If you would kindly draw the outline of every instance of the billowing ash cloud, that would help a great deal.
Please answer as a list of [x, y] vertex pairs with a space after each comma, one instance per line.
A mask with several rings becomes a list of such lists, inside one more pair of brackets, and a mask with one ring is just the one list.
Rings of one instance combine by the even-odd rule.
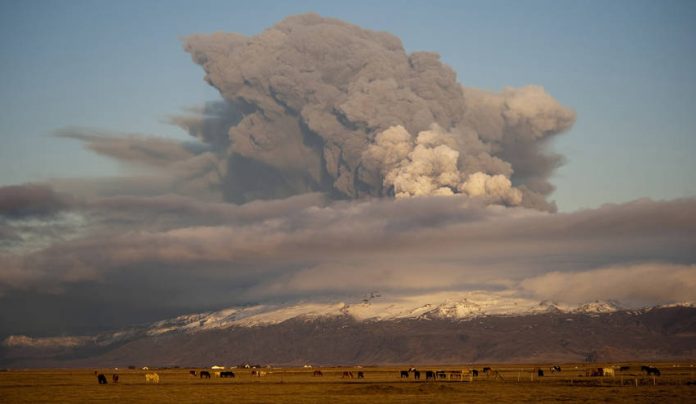
[[374, 144], [370, 145], [362, 157], [366, 167], [376, 167], [383, 178], [383, 185], [394, 192], [396, 198], [430, 195], [452, 195], [456, 193], [462, 193], [470, 197], [481, 198], [490, 203], [501, 204], [513, 206], [521, 204], [522, 194], [520, 190], [513, 188], [510, 180], [504, 174], [489, 175], [480, 171], [468, 174], [458, 166], [459, 154], [456, 137], [442, 131], [439, 126], [434, 125], [430, 130], [420, 132], [414, 141], [411, 135], [401, 126], [394, 126], [377, 135]]
[[[224, 33], [186, 37], [185, 48], [205, 70], [207, 82], [219, 90], [225, 101], [172, 120], [218, 151], [221, 160], [221, 186], [225, 199], [235, 202], [281, 197], [318, 190], [342, 199], [366, 196], [407, 196], [460, 193], [484, 198], [491, 203], [532, 207], [544, 210], [555, 209], [544, 198], [554, 189], [547, 179], [562, 159], [544, 151], [546, 139], [571, 127], [575, 113], [561, 105], [538, 86], [505, 89], [499, 94], [461, 87], [451, 69], [439, 61], [438, 54], [426, 52], [406, 53], [399, 39], [387, 33], [370, 31], [333, 19], [310, 14], [289, 17], [255, 37]], [[394, 146], [399, 150], [379, 150]]]

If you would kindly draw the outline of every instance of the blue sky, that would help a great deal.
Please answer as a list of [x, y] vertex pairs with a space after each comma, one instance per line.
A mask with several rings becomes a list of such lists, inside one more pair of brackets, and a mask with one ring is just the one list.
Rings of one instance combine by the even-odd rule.
[[203, 72], [182, 49], [179, 38], [188, 34], [225, 31], [255, 34], [289, 15], [312, 11], [372, 29], [391, 32], [401, 38], [407, 51], [426, 50], [440, 52], [443, 61], [454, 68], [462, 85], [492, 90], [538, 83], [562, 103], [577, 110], [577, 121], [572, 130], [558, 137], [552, 147], [568, 160], [552, 179], [558, 189], [553, 196], [562, 212], [645, 197], [665, 199], [696, 195], [696, 161], [692, 158], [696, 145], [696, 3], [688, 1], [621, 1], [607, 2], [501, 1], [469, 2], [453, 1], [313, 2], [147, 1], [0, 1], [0, 186], [61, 177], [113, 175], [124, 167], [84, 150], [78, 142], [52, 137], [54, 130], [74, 126], [184, 138], [184, 132], [162, 121], [183, 109], [220, 96], [202, 81]]

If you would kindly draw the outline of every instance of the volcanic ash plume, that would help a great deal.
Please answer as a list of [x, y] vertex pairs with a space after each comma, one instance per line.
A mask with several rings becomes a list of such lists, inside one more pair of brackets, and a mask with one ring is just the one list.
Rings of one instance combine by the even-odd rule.
[[400, 198], [427, 195], [450, 195], [460, 193], [473, 197], [482, 198], [491, 203], [510, 205], [520, 205], [522, 201], [522, 191], [512, 187], [512, 183], [506, 176], [499, 174], [492, 176], [480, 171], [469, 174], [459, 168], [459, 152], [456, 145], [456, 138], [450, 134], [443, 132], [439, 126], [435, 125], [429, 130], [420, 132], [415, 139], [401, 126], [394, 126], [378, 134], [375, 139], [375, 143], [369, 146], [363, 157], [363, 164], [368, 167], [377, 167], [383, 178], [383, 185], [394, 192], [395, 198]]
[[221, 186], [226, 199], [235, 202], [279, 197], [318, 190], [342, 199], [366, 196], [410, 196], [459, 193], [484, 198], [492, 203], [529, 206], [550, 211], [554, 207], [544, 199], [554, 188], [547, 180], [561, 159], [544, 151], [546, 139], [571, 127], [575, 113], [561, 105], [537, 85], [493, 93], [461, 87], [451, 69], [439, 61], [438, 54], [426, 52], [406, 53], [399, 39], [387, 33], [370, 31], [333, 19], [308, 14], [288, 18], [256, 36], [221, 33], [186, 37], [185, 48], [206, 71], [206, 81], [219, 90], [226, 104], [215, 109], [215, 115], [201, 113], [198, 119], [189, 117], [175, 121], [205, 143], [209, 144], [223, 160]]

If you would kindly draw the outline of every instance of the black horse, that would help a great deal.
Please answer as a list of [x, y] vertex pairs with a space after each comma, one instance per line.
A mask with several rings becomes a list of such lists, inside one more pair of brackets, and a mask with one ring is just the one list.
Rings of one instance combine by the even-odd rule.
[[107, 384], [107, 379], [105, 375], [100, 373], [100, 374], [97, 375], [98, 383], [101, 384]]
[[641, 371], [645, 371], [648, 376], [652, 375], [659, 376], [662, 374], [658, 368], [651, 366], [647, 366], [643, 365], [642, 367], [641, 365]]

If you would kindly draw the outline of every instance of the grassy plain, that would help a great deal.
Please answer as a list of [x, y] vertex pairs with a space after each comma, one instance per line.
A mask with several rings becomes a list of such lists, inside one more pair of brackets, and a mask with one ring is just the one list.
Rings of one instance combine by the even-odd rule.
[[[109, 385], [99, 385], [92, 369], [71, 370], [57, 369], [31, 370], [13, 370], [0, 372], [0, 403], [27, 402], [35, 403], [46, 402], [76, 403], [95, 402], [224, 402], [247, 403], [395, 403], [414, 402], [443, 403], [478, 402], [514, 403], [525, 402], [651, 402], [678, 403], [696, 402], [696, 368], [689, 364], [670, 364], [658, 364], [663, 374], [653, 379], [640, 372], [640, 364], [631, 364], [629, 371], [617, 372], [615, 377], [586, 377], [585, 372], [589, 365], [569, 364], [562, 365], [562, 373], [550, 374], [548, 365], [540, 365], [545, 371], [545, 377], [532, 376], [532, 365], [490, 365], [501, 377], [480, 375], [471, 382], [469, 378], [437, 381], [425, 381], [425, 370], [462, 370], [467, 366], [427, 366], [419, 368], [423, 373], [420, 381], [414, 381], [412, 374], [407, 381], [400, 378], [399, 371], [407, 367], [321, 368], [323, 377], [311, 376], [315, 369], [293, 368], [280, 368], [266, 369], [269, 373], [264, 377], [251, 376], [251, 369], [231, 369], [237, 374], [234, 379], [216, 378], [202, 379], [189, 375], [188, 369], [162, 369], [152, 370], [160, 375], [160, 384], [145, 384], [144, 370], [129, 370], [97, 369], [108, 377]], [[352, 371], [355, 376], [359, 370], [365, 373], [365, 379], [352, 379], [342, 378], [343, 371]], [[119, 373], [119, 384], [111, 383], [112, 373]], [[480, 371], [484, 365], [476, 365]]]

